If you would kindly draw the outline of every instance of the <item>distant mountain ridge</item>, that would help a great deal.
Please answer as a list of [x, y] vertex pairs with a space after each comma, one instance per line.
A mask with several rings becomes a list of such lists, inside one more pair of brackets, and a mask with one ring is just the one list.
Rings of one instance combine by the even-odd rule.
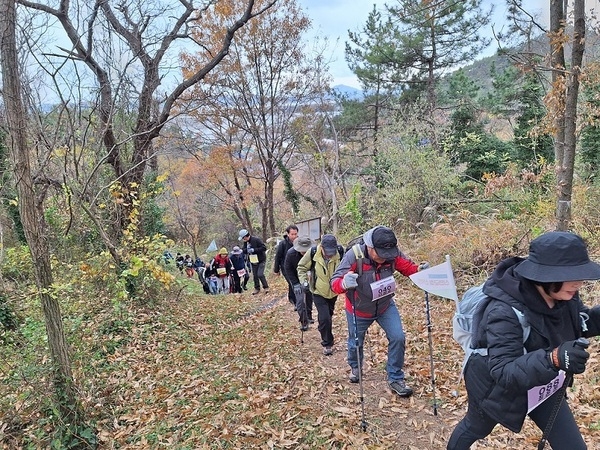
[[364, 97], [363, 91], [359, 89], [349, 86], [343, 84], [339, 84], [332, 87], [332, 90], [341, 95], [346, 97], [350, 99], [359, 100]]

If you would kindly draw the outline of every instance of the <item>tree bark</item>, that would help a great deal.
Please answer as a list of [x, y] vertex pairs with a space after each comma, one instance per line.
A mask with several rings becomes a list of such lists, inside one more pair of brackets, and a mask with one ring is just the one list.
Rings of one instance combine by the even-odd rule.
[[[585, 0], [575, 0], [573, 7], [574, 26], [573, 33], [570, 71], [564, 74], [565, 62], [563, 44], [557, 39], [552, 40], [557, 43], [552, 45], [553, 55], [553, 78], [554, 86], [562, 86], [565, 91], [560, 94], [564, 100], [564, 113], [557, 115], [555, 141], [555, 147], [557, 182], [556, 229], [564, 231], [569, 229], [572, 216], [572, 193], [575, 157], [577, 138], [576, 123], [579, 86], [579, 80], [585, 47]], [[558, 33], [564, 32], [566, 16], [564, 3], [560, 0], [551, 0], [551, 29], [554, 39]]]
[[68, 347], [65, 337], [61, 313], [58, 301], [51, 295], [53, 280], [53, 276], [50, 261], [43, 204], [43, 196], [35, 191], [27, 142], [26, 117], [21, 95], [21, 80], [17, 55], [15, 25], [16, 21], [15, 0], [0, 0], [0, 28], [1, 38], [0, 53], [3, 84], [3, 95], [5, 104], [8, 130], [8, 144], [10, 149], [18, 197], [19, 211], [25, 234], [32, 258], [37, 290], [42, 304], [48, 341], [54, 372], [54, 382], [55, 392], [62, 418], [67, 423], [76, 423], [83, 420], [83, 416], [74, 385]]

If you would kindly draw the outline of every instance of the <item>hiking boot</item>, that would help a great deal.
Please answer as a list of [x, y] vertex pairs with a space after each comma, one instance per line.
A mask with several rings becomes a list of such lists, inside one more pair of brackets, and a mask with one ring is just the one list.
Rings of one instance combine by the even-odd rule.
[[325, 356], [329, 356], [333, 354], [333, 348], [331, 347], [324, 347], [323, 351], [323, 355]]
[[307, 331], [309, 328], [307, 323], [303, 324], [302, 324], [300, 328], [301, 331]]
[[351, 368], [351, 372], [349, 376], [349, 381], [352, 383], [358, 383], [359, 381], [359, 369], [357, 368]]
[[269, 292], [269, 288], [267, 287], [268, 288], [263, 288], [264, 293], [268, 293]]
[[404, 398], [409, 397], [413, 394], [413, 390], [409, 387], [406, 384], [404, 380], [399, 380], [397, 381], [393, 381], [389, 383], [389, 386], [391, 390], [399, 396]]
[[255, 295], [260, 293], [260, 290], [259, 289], [255, 289], [252, 293], [252, 295]]

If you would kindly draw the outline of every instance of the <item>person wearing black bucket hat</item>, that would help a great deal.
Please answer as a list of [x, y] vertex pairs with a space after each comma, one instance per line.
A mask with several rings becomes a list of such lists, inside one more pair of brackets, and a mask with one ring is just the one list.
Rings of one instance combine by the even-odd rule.
[[338, 245], [336, 237], [331, 234], [326, 234], [321, 237], [320, 243], [307, 251], [298, 264], [298, 274], [301, 285], [312, 293], [313, 301], [318, 313], [318, 330], [320, 334], [324, 355], [329, 356], [333, 354], [334, 339], [332, 322], [337, 298], [337, 294], [331, 290], [330, 280], [341, 260], [344, 250], [342, 246]]
[[394, 300], [396, 285], [394, 274], [395, 270], [407, 277], [429, 266], [427, 262], [418, 265], [413, 262], [399, 250], [396, 236], [391, 228], [383, 226], [375, 226], [363, 235], [363, 242], [355, 252], [355, 247], [345, 253], [330, 282], [332, 289], [336, 294], [346, 294], [346, 315], [348, 326], [348, 363], [351, 369], [350, 382], [360, 383], [363, 357], [363, 344], [366, 332], [373, 322], [377, 322], [384, 330], [388, 341], [387, 381], [390, 389], [400, 397], [410, 397], [414, 391], [405, 383], [405, 375], [403, 370], [405, 351], [405, 336], [400, 315]]
[[298, 274], [298, 264], [307, 251], [308, 252], [314, 243], [312, 239], [308, 236], [299, 236], [293, 242], [293, 246], [288, 251], [284, 260], [284, 275], [289, 284], [293, 285], [296, 301], [296, 309], [298, 313], [301, 331], [307, 331], [310, 323], [315, 323], [312, 316], [313, 308], [313, 300], [311, 292], [303, 290], [301, 286]]
[[[566, 386], [575, 374], [583, 373], [590, 353], [586, 352], [587, 340], [580, 338], [600, 335], [600, 306], [589, 308], [580, 300], [579, 290], [585, 280], [600, 280], [600, 265], [590, 260], [584, 240], [575, 233], [555, 231], [545, 233], [530, 242], [528, 258], [512, 257], [501, 262], [484, 284], [483, 291], [487, 297], [475, 316], [471, 347], [487, 351], [473, 353], [468, 359], [464, 373], [468, 397], [467, 415], [458, 423], [447, 444], [447, 450], [466, 450], [475, 442], [488, 436], [498, 423], [518, 434], [527, 414], [542, 431], [541, 447], [548, 441], [553, 450], [582, 450], [587, 448], [569, 406], [564, 399]], [[517, 315], [517, 311], [526, 318], [526, 328]]]

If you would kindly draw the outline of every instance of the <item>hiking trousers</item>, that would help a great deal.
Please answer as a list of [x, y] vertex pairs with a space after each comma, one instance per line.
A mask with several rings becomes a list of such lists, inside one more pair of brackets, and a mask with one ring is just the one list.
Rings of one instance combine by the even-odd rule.
[[266, 262], [261, 262], [257, 264], [252, 264], [252, 270], [254, 286], [255, 290], [260, 291], [262, 282], [262, 289], [269, 289], [268, 283], [264, 274], [265, 270]]
[[[482, 439], [489, 435], [498, 423], [487, 415], [469, 398], [467, 414], [458, 424], [454, 430], [447, 445], [447, 450], [468, 450], [477, 440]], [[553, 450], [586, 450], [587, 448], [566, 399], [562, 403], [548, 437], [548, 442]], [[557, 395], [565, 394], [559, 391], [550, 397], [546, 401], [530, 412], [529, 416], [540, 429], [544, 430], [557, 401]]]
[[321, 345], [324, 347], [332, 347], [334, 343], [334, 338], [332, 330], [332, 317], [334, 313], [337, 297], [329, 299], [323, 297], [317, 294], [313, 293], [313, 301], [318, 313], [318, 329], [321, 336]]

